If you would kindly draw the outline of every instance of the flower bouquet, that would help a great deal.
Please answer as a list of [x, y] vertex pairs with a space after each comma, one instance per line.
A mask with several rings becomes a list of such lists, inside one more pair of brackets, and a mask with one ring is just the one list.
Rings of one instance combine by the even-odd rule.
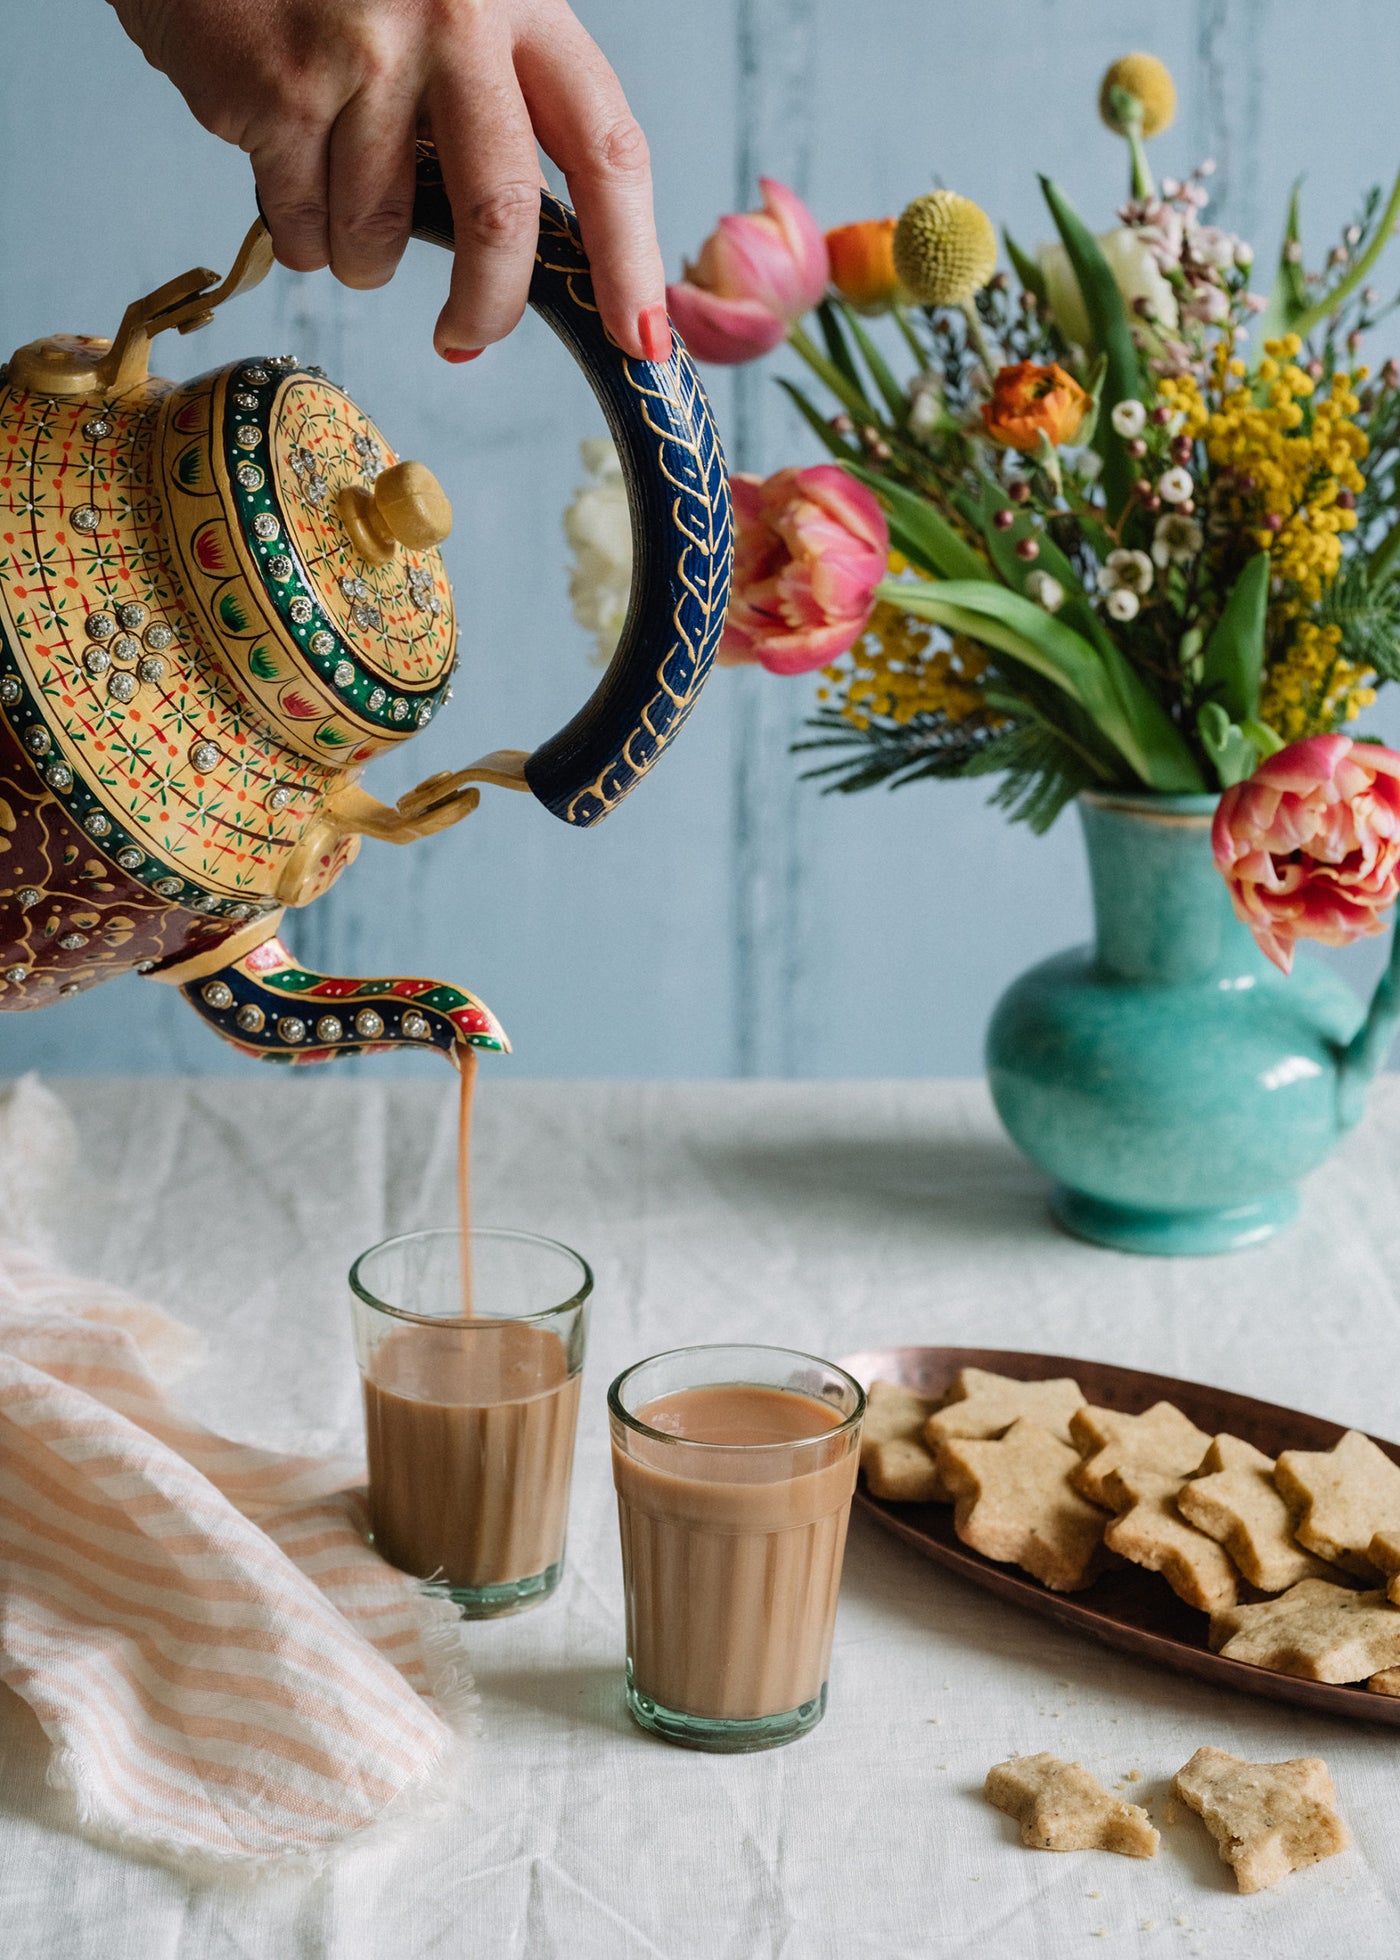
[[[1286, 1008], [1276, 997], [1299, 937], [1339, 944], [1375, 931], [1400, 886], [1400, 756], [1345, 733], [1400, 665], [1400, 364], [1364, 365], [1365, 338], [1390, 311], [1371, 275], [1400, 218], [1400, 186], [1369, 193], [1316, 272], [1305, 269], [1296, 190], [1269, 291], [1256, 290], [1252, 249], [1205, 218], [1212, 165], [1156, 182], [1146, 144], [1173, 120], [1175, 89], [1160, 61], [1135, 53], [1102, 78], [1100, 115], [1128, 145], [1129, 191], [1110, 229], [1096, 234], [1056, 183], [1041, 178], [1052, 242], [1023, 250], [973, 203], [947, 188], [917, 195], [901, 215], [822, 230], [797, 196], [765, 179], [762, 211], [725, 216], [668, 296], [675, 324], [700, 360], [743, 363], [787, 342], [824, 393], [780, 381], [832, 461], [736, 481], [736, 581], [719, 660], [820, 677], [803, 749], [826, 788], [847, 792], [961, 775], [997, 778], [992, 801], [1039, 831], [1079, 797], [1089, 839], [1100, 943], [1086, 963], [1050, 962], [1002, 1001], [988, 1041], [992, 1089], [1011, 1133], [1069, 1189], [1061, 1215], [1087, 1235], [1158, 1250], [1240, 1243], [1274, 1228], [1291, 1201], [1291, 1185], [1360, 1106], [1356, 1087], [1384, 1053], [1393, 1019], [1386, 989], [1363, 1027], [1356, 1000], [1320, 969], [1293, 980]], [[1261, 1099], [1228, 1056], [1245, 1054], [1275, 1087]], [[1253, 995], [1252, 1021], [1219, 1019], [1219, 1002]], [[1301, 1015], [1317, 1051], [1297, 1064]], [[1143, 983], [1155, 989], [1157, 1021], [1143, 1020]], [[1261, 999], [1278, 1023], [1261, 1033]]]

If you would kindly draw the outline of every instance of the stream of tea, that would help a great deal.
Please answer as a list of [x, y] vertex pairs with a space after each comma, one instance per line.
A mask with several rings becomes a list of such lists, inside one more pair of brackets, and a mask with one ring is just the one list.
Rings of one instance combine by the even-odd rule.
[[458, 1060], [459, 1084], [457, 1175], [462, 1318], [473, 1318], [473, 1268], [471, 1230], [471, 1130], [473, 1101], [478, 1069], [478, 1054], [474, 1047], [462, 1044]]

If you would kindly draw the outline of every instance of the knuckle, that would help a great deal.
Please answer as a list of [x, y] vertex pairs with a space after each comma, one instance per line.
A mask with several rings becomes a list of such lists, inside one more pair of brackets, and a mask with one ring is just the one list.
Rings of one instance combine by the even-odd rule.
[[522, 247], [533, 242], [538, 225], [539, 207], [539, 187], [523, 180], [495, 185], [493, 189], [470, 205], [463, 229], [468, 242], [490, 249]]
[[648, 173], [650, 166], [650, 151], [644, 132], [634, 117], [626, 115], [613, 123], [603, 132], [596, 145], [597, 158], [604, 169], [619, 176], [636, 177]]
[[326, 205], [312, 197], [293, 197], [280, 199], [274, 195], [263, 193], [263, 202], [267, 221], [275, 236], [303, 240], [323, 234], [327, 221]]
[[337, 226], [342, 242], [352, 250], [376, 257], [400, 250], [406, 241], [411, 219], [411, 207], [407, 201], [397, 200], [391, 203], [382, 203], [349, 213]]

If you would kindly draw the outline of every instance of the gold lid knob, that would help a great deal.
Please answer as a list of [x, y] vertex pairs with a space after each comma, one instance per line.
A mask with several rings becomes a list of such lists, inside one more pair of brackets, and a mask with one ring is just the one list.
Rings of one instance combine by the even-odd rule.
[[415, 552], [439, 545], [450, 533], [452, 525], [451, 503], [428, 467], [409, 459], [381, 472], [368, 492], [358, 485], [346, 486], [339, 494], [336, 507], [359, 554], [373, 564], [388, 564], [400, 545]]

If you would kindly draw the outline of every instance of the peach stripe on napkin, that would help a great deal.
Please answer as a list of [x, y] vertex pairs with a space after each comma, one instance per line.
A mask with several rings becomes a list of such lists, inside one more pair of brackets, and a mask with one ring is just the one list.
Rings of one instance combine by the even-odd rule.
[[159, 1310], [68, 1276], [30, 1247], [0, 1239], [0, 1678], [31, 1705], [54, 1747], [51, 1781], [72, 1793], [81, 1826], [96, 1836], [192, 1865], [320, 1854], [433, 1788], [456, 1743], [448, 1718], [472, 1700], [455, 1610], [385, 1564], [363, 1542], [357, 1465], [275, 1454], [221, 1438], [184, 1418], [168, 1399], [147, 1358], [177, 1348], [181, 1329]]

